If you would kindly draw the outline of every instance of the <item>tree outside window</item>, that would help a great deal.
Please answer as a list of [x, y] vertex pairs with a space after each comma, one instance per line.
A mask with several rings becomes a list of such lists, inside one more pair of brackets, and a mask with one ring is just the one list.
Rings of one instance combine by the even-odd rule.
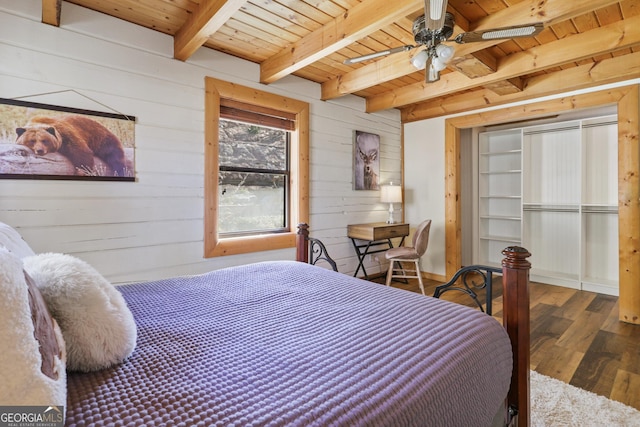
[[219, 199], [218, 232], [220, 236], [228, 236], [286, 231], [288, 223], [288, 198], [289, 164], [288, 160], [289, 132], [281, 129], [276, 129], [223, 119], [221, 118], [219, 132]]

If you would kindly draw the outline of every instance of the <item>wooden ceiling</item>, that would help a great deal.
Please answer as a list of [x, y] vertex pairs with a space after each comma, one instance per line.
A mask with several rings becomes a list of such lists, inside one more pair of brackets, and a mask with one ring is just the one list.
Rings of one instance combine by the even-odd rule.
[[[403, 45], [415, 45], [411, 30], [414, 19], [423, 14], [424, 0], [69, 0], [68, 2], [174, 36], [174, 58], [185, 61], [198, 49], [210, 48], [260, 64], [260, 80], [267, 85], [291, 74], [322, 84], [322, 99], [330, 100], [350, 93], [366, 98], [369, 113], [396, 107], [401, 110], [403, 121], [418, 120], [640, 77], [640, 0], [449, 0], [448, 9], [455, 17], [454, 38], [457, 33], [539, 22], [544, 23], [545, 29], [535, 37], [463, 44], [445, 42], [455, 47], [457, 56], [442, 73], [439, 81], [425, 84], [424, 71], [416, 71], [409, 59], [423, 49], [415, 49], [352, 65], [343, 65], [345, 59]], [[60, 26], [61, 0], [43, 0], [43, 22]]]

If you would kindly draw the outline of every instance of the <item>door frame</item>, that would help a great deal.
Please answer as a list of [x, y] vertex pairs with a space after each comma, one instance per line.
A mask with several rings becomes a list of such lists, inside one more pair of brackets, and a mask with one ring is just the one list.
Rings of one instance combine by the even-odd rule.
[[450, 118], [445, 120], [445, 255], [446, 277], [452, 277], [462, 265], [461, 233], [462, 235], [460, 161], [461, 129], [500, 124], [508, 122], [533, 119], [559, 113], [612, 105], [617, 106], [618, 126], [618, 181], [619, 255], [619, 301], [620, 307], [619, 320], [640, 325], [640, 241], [640, 146], [639, 134], [640, 112], [640, 85], [631, 85], [618, 88], [565, 97], [518, 106]]

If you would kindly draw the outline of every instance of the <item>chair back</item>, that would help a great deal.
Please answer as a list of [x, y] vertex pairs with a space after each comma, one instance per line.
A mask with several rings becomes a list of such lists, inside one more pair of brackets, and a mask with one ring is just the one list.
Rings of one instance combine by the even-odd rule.
[[432, 221], [430, 220], [426, 220], [419, 224], [413, 236], [412, 245], [415, 250], [420, 257], [426, 252], [428, 246], [429, 238], [430, 227]]

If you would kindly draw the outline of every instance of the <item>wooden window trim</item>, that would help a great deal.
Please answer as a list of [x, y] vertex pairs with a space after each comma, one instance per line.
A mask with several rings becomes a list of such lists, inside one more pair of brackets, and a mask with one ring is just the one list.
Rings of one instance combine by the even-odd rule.
[[295, 118], [291, 119], [261, 113], [251, 110], [251, 105], [242, 109], [221, 105], [220, 118], [235, 121], [251, 124], [258, 126], [273, 128], [288, 131], [295, 131]]
[[[297, 223], [309, 221], [309, 104], [304, 102], [209, 77], [205, 77], [205, 121], [204, 208], [204, 258], [295, 247]], [[295, 122], [295, 128], [291, 135], [290, 182], [291, 193], [289, 210], [290, 214], [289, 231], [283, 233], [224, 238], [220, 239], [217, 232], [218, 214], [219, 124], [221, 103], [225, 105], [240, 105], [245, 104], [258, 107], [260, 111], [274, 110], [285, 113], [285, 117], [292, 117]]]

